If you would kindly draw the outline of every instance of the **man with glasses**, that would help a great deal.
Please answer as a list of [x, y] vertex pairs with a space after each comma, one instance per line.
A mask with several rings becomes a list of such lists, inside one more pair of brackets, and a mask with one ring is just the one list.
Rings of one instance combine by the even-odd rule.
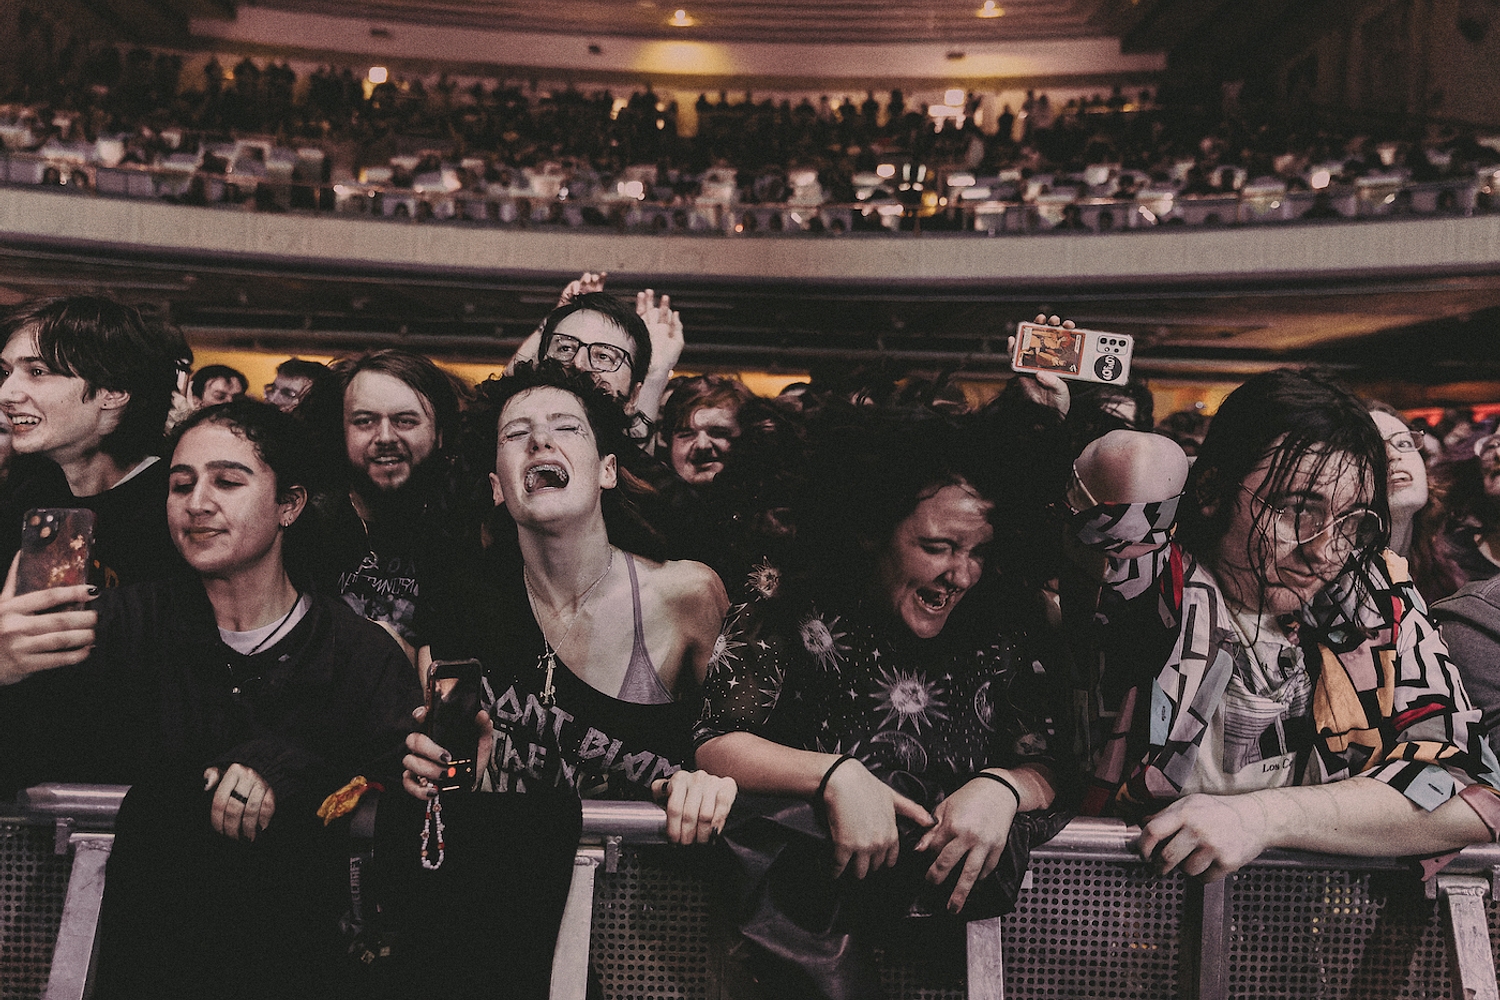
[[1359, 401], [1331, 382], [1301, 373], [1277, 370], [1247, 381], [1221, 404], [1191, 470], [1179, 446], [1164, 437], [1120, 429], [1089, 444], [1079, 456], [1068, 498], [1079, 540], [1107, 557], [1097, 615], [1104, 664], [1099, 696], [1114, 723], [1083, 809], [1143, 823], [1139, 851], [1162, 870], [1220, 879], [1271, 847], [1378, 856], [1434, 855], [1493, 838], [1500, 827], [1500, 767], [1481, 733], [1479, 717], [1401, 559], [1386, 551], [1387, 451], [1401, 446], [1385, 440]]
[[587, 272], [564, 289], [558, 305], [548, 316], [540, 329], [523, 343], [506, 369], [509, 373], [517, 363], [549, 358], [561, 362], [566, 367], [589, 372], [598, 384], [621, 402], [627, 414], [634, 416], [631, 437], [649, 446], [660, 413], [663, 393], [684, 345], [682, 321], [667, 295], [657, 296], [651, 288], [638, 293], [633, 310], [629, 304], [603, 291], [606, 274]]
[[322, 364], [294, 357], [279, 365], [274, 381], [264, 386], [264, 400], [286, 413], [293, 412], [312, 387], [328, 375], [328, 368]]

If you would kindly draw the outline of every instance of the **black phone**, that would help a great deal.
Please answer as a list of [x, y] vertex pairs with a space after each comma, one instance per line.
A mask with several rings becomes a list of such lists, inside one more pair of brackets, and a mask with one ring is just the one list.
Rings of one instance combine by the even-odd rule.
[[428, 736], [451, 756], [446, 772], [433, 783], [440, 791], [469, 790], [475, 786], [480, 731], [475, 719], [480, 707], [481, 664], [477, 659], [433, 661], [428, 673], [426, 730]]
[[[20, 556], [17, 568], [16, 595], [47, 589], [88, 583], [91, 566], [95, 519], [92, 510], [73, 508], [33, 509], [24, 514]], [[73, 610], [81, 609], [84, 605], [75, 605]]]

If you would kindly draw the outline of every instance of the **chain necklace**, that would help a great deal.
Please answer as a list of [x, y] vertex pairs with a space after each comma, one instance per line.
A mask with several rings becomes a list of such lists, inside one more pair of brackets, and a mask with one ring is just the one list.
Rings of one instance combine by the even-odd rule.
[[300, 591], [296, 591], [296, 596], [289, 611], [265, 637], [244, 655], [248, 657], [256, 654], [264, 648], [280, 633], [301, 603], [302, 596]]
[[[544, 683], [540, 698], [541, 704], [551, 707], [555, 701], [554, 677], [557, 651], [564, 645], [581, 616], [585, 606], [594, 591], [611, 571], [615, 548], [610, 545], [609, 558], [605, 569], [575, 601], [576, 609], [565, 630], [555, 647], [549, 641], [541, 623], [534, 591], [529, 576], [529, 572], [523, 564], [523, 578], [529, 605], [543, 637], [544, 651], [538, 660], [538, 668], [544, 671]], [[554, 620], [561, 617], [554, 612]]]

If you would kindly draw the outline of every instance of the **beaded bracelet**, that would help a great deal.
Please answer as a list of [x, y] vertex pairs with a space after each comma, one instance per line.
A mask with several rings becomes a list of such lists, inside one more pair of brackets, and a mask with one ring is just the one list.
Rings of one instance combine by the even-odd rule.
[[813, 797], [814, 804], [821, 807], [824, 803], [824, 798], [828, 784], [834, 772], [847, 761], [857, 759], [851, 754], [845, 753], [836, 760], [825, 772]]
[[1021, 794], [1014, 784], [1007, 779], [997, 774], [987, 771], [980, 771], [973, 776], [976, 778], [984, 778], [997, 782], [1003, 786], [1015, 797], [1017, 811], [1020, 811], [1021, 801]]

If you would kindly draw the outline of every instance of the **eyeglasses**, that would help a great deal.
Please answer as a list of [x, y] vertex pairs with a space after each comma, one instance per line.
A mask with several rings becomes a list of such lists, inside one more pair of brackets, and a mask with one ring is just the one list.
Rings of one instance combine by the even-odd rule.
[[1318, 508], [1302, 505], [1298, 500], [1284, 507], [1266, 500], [1242, 484], [1241, 489], [1270, 512], [1272, 530], [1277, 541], [1282, 544], [1306, 545], [1325, 535], [1329, 536], [1329, 546], [1338, 557], [1342, 558], [1357, 551], [1372, 549], [1382, 537], [1386, 526], [1383, 518], [1371, 508], [1359, 506], [1333, 517]]
[[1383, 439], [1385, 443], [1397, 452], [1406, 453], [1420, 451], [1424, 445], [1426, 434], [1422, 430], [1413, 429], [1397, 432]]
[[283, 399], [289, 402], [297, 402], [304, 395], [306, 390], [299, 390], [279, 385], [273, 382], [264, 386], [264, 399], [268, 402], [272, 402], [278, 399]]
[[616, 345], [605, 343], [584, 343], [575, 337], [553, 333], [546, 357], [566, 363], [572, 363], [582, 349], [587, 357], [590, 370], [602, 373], [617, 371], [623, 363], [629, 365], [633, 373], [633, 360], [629, 352]]

